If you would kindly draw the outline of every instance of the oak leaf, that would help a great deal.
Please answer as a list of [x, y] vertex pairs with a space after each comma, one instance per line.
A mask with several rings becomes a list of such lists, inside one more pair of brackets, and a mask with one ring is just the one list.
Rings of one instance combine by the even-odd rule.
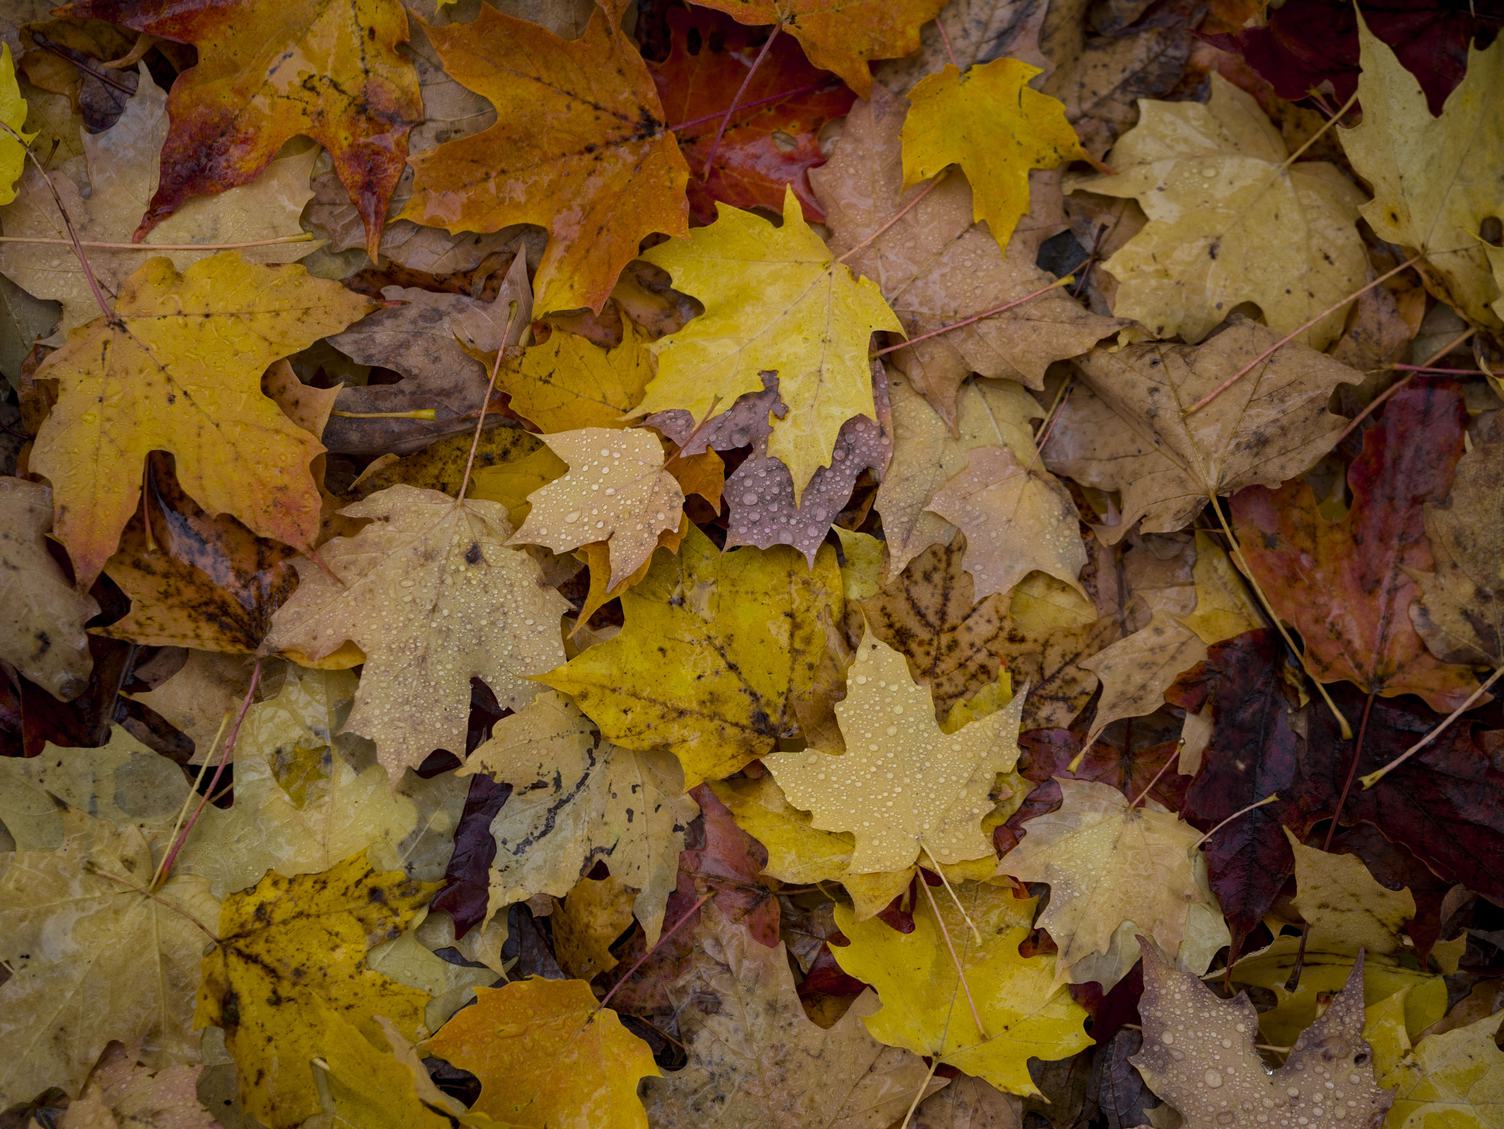
[[[1369, 262], [1356, 225], [1361, 193], [1334, 164], [1310, 161], [1289, 164], [1285, 142], [1250, 94], [1213, 72], [1208, 101], [1140, 102], [1140, 124], [1121, 137], [1109, 155], [1115, 173], [1074, 183], [1074, 190], [1138, 199], [1150, 222], [1109, 258], [1103, 267], [1118, 280], [1113, 312], [1146, 325], [1155, 337], [1179, 336], [1191, 343], [1202, 341], [1241, 302], [1257, 303], [1268, 326], [1279, 335], [1294, 331], [1363, 285]], [[1346, 307], [1324, 316], [1298, 338], [1315, 348], [1324, 348], [1342, 332]]]
[[559, 553], [588, 543], [607, 542], [610, 563], [608, 587], [614, 588], [650, 560], [661, 533], [679, 527], [685, 495], [677, 480], [665, 468], [665, 451], [655, 432], [639, 429], [614, 429], [594, 427], [543, 435], [542, 440], [570, 469], [563, 475], [529, 496], [530, 509], [527, 518], [512, 536], [510, 544], [539, 544]]
[[141, 495], [141, 463], [153, 449], [174, 454], [177, 478], [189, 495], [211, 513], [229, 512], [255, 532], [296, 546], [310, 545], [318, 529], [320, 502], [308, 465], [323, 450], [311, 434], [293, 425], [259, 389], [267, 365], [347, 326], [371, 306], [368, 300], [296, 266], [254, 266], [230, 250], [197, 262], [180, 275], [168, 260], [153, 257], [122, 284], [113, 320], [100, 318], [73, 332], [64, 346], [46, 357], [35, 376], [59, 382], [59, 399], [38, 432], [30, 466], [53, 483], [56, 537], [67, 547], [80, 583], [92, 583], [113, 550]]
[[1227, 1001], [1148, 944], [1144, 945], [1143, 1049], [1131, 1060], [1151, 1089], [1180, 1113], [1187, 1129], [1218, 1129], [1231, 1124], [1303, 1125], [1318, 1129], [1377, 1124], [1391, 1103], [1391, 1095], [1377, 1084], [1371, 1047], [1364, 1041], [1361, 970], [1357, 968], [1322, 1016], [1302, 1033], [1283, 1064], [1271, 1072], [1257, 1053], [1257, 1014], [1245, 994]]
[[1497, 1014], [1412, 1040], [1407, 1029], [1404, 992], [1396, 994], [1368, 1008], [1363, 1036], [1373, 1047], [1375, 1073], [1380, 1084], [1393, 1092], [1393, 1103], [1384, 1122], [1385, 1129], [1423, 1129], [1430, 1124], [1466, 1129], [1483, 1129], [1504, 1119], [1504, 1053], [1495, 1042], [1500, 1020]]
[[1278, 486], [1307, 469], [1336, 442], [1347, 421], [1327, 410], [1328, 397], [1336, 386], [1362, 380], [1360, 373], [1296, 343], [1286, 345], [1251, 369], [1225, 393], [1200, 410], [1187, 414], [1192, 404], [1279, 340], [1273, 330], [1241, 320], [1201, 345], [1142, 344], [1111, 352], [1097, 350], [1078, 364], [1087, 384], [1064, 403], [1044, 452], [1049, 467], [1081, 483], [1122, 493], [1122, 515], [1107, 531], [1116, 540], [1141, 519], [1143, 532], [1172, 532], [1189, 524], [1213, 496], [1254, 484]]
[[1107, 991], [1132, 969], [1141, 952], [1136, 936], [1144, 933], [1169, 950], [1178, 966], [1199, 974], [1205, 971], [1218, 950], [1229, 943], [1229, 932], [1209, 887], [1205, 859], [1198, 847], [1199, 834], [1151, 799], [1134, 808], [1119, 789], [1092, 781], [1061, 779], [1062, 807], [1024, 823], [1025, 840], [1002, 857], [999, 871], [1025, 881], [1049, 883], [1052, 899], [1038, 922], [1059, 945], [1059, 976], [1072, 982], [1099, 981]]
[[142, 1060], [155, 1069], [197, 1060], [198, 1040], [192, 1030], [192, 994], [198, 982], [200, 958], [216, 917], [216, 904], [202, 878], [174, 874], [157, 891], [147, 892], [157, 860], [152, 846], [157, 839], [135, 828], [121, 829], [71, 808], [62, 813], [63, 838], [58, 849], [0, 852], [0, 959], [13, 971], [0, 990], [0, 1099], [7, 1106], [30, 1100], [50, 1085], [76, 1092], [111, 1039], [141, 1048]]
[[873, 85], [868, 65], [869, 61], [905, 56], [919, 47], [919, 27], [937, 16], [945, 0], [898, 0], [897, 4], [878, 0], [700, 0], [703, 6], [719, 10], [748, 25], [777, 25], [777, 29], [794, 35], [813, 65], [833, 72], [860, 95], [867, 98]]
[[1439, 117], [1433, 117], [1419, 83], [1360, 17], [1358, 28], [1362, 68], [1357, 87], [1365, 115], [1359, 126], [1340, 130], [1343, 147], [1356, 172], [1372, 185], [1375, 198], [1361, 207], [1362, 214], [1380, 237], [1424, 254], [1422, 275], [1437, 294], [1475, 323], [1496, 329], [1504, 318], [1504, 251], [1480, 234], [1481, 226], [1497, 218], [1504, 187], [1504, 124], [1494, 109], [1504, 95], [1504, 50], [1495, 43], [1486, 50], [1470, 49], [1463, 81], [1448, 95]]
[[1457, 707], [1475, 685], [1469, 669], [1437, 660], [1425, 647], [1410, 620], [1410, 609], [1419, 592], [1414, 574], [1429, 571], [1434, 560], [1424, 533], [1425, 507], [1446, 498], [1464, 443], [1465, 408], [1458, 389], [1432, 383], [1402, 388], [1384, 407], [1377, 423], [1365, 432], [1362, 451], [1347, 469], [1352, 507], [1335, 521], [1321, 512], [1311, 486], [1296, 480], [1275, 491], [1260, 487], [1235, 494], [1229, 506], [1245, 559], [1277, 614], [1299, 631], [1305, 644], [1305, 669], [1322, 682], [1349, 680], [1365, 691], [1390, 696], [1415, 692], [1440, 711]]
[[448, 73], [495, 104], [500, 117], [493, 126], [413, 157], [414, 192], [398, 218], [445, 227], [449, 232], [492, 231], [520, 222], [546, 227], [550, 237], [534, 279], [539, 313], [586, 307], [599, 311], [625, 265], [636, 256], [641, 239], [655, 232], [681, 236], [687, 232], [687, 166], [665, 124], [661, 105], [646, 67], [633, 44], [603, 14], [595, 13], [580, 39], [564, 40], [539, 25], [483, 7], [473, 23], [425, 27]]
[[1074, 504], [1066, 488], [1041, 468], [1025, 465], [1007, 447], [989, 446], [970, 450], [966, 466], [931, 496], [927, 508], [953, 523], [967, 538], [965, 565], [982, 596], [1009, 591], [1031, 571], [1040, 571], [1075, 587], [1087, 560]]
[[[158, 184], [158, 155], [168, 134], [167, 96], [146, 74], [114, 124], [105, 131], [81, 135], [82, 156], [50, 174], [78, 237], [95, 245], [87, 249], [91, 269], [105, 295], [115, 297], [122, 282], [143, 262], [138, 249], [98, 245], [128, 243]], [[312, 195], [309, 180], [319, 150], [312, 146], [275, 157], [253, 181], [215, 195], [188, 200], [144, 237], [141, 246], [207, 244], [206, 249], [161, 251], [179, 271], [215, 252], [214, 244], [249, 242], [301, 235], [298, 216]], [[19, 198], [5, 212], [6, 235], [50, 239], [55, 243], [0, 243], [0, 270], [36, 297], [58, 300], [63, 306], [53, 342], [98, 315], [98, 305], [68, 240], [68, 230], [45, 182], [34, 168], [22, 179]], [[316, 239], [241, 248], [246, 261], [269, 264], [297, 261], [319, 248]]]
[[842, 970], [875, 986], [883, 1006], [865, 1019], [868, 1030], [880, 1041], [930, 1057], [984, 1080], [1006, 1093], [1039, 1094], [1027, 1068], [1029, 1059], [1055, 1060], [1069, 1057], [1091, 1043], [1083, 1029], [1086, 1013], [1060, 984], [1049, 955], [1022, 956], [1020, 946], [1030, 933], [1036, 900], [1016, 897], [1008, 886], [969, 882], [955, 893], [960, 907], [941, 891], [915, 903], [912, 932], [902, 933], [878, 918], [860, 922], [845, 906], [837, 906], [834, 920], [851, 944], [831, 950]]
[[823, 241], [805, 222], [792, 190], [785, 192], [782, 227], [775, 227], [760, 216], [721, 204], [716, 223], [696, 230], [687, 241], [671, 241], [650, 249], [642, 257], [668, 272], [676, 288], [702, 301], [706, 313], [651, 346], [658, 371], [634, 415], [681, 408], [690, 412], [697, 424], [729, 409], [743, 395], [763, 390], [762, 372], [775, 372], [786, 415], [769, 419], [768, 452], [790, 468], [796, 505], [815, 471], [830, 464], [840, 427], [855, 415], [877, 419], [868, 354], [873, 332], [903, 330], [874, 284], [835, 260]]
[[625, 427], [624, 417], [639, 403], [652, 376], [652, 363], [643, 334], [634, 323], [623, 318], [621, 343], [607, 350], [581, 336], [556, 329], [545, 342], [530, 346], [515, 363], [502, 367], [497, 384], [509, 394], [511, 409], [547, 433], [586, 428]]
[[1018, 232], [1005, 253], [987, 231], [973, 224], [972, 190], [961, 177], [947, 177], [915, 203], [921, 188], [905, 192], [900, 137], [905, 111], [903, 101], [878, 92], [871, 103], [858, 104], [849, 115], [831, 162], [809, 175], [828, 214], [833, 252], [877, 284], [909, 336], [916, 339], [1013, 299], [1045, 291], [1023, 303], [900, 349], [891, 357], [953, 429], [957, 426], [957, 392], [971, 372], [1042, 387], [1049, 363], [1084, 353], [1120, 324], [1092, 313], [1062, 290], [1048, 288], [1056, 279], [1035, 265], [1036, 246], [1043, 232]]
[[817, 751], [765, 755], [763, 761], [793, 805], [813, 813], [816, 829], [853, 832], [856, 841], [850, 869], [860, 873], [905, 870], [921, 859], [933, 863], [959, 863], [987, 855], [993, 848], [980, 823], [993, 806], [992, 790], [998, 774], [1010, 771], [1016, 760], [1021, 694], [1009, 709], [981, 719], [948, 736], [939, 730], [928, 690], [911, 680], [904, 657], [873, 636], [862, 643], [848, 676], [848, 696], [834, 708], [847, 749], [840, 757]]
[[198, 64], [180, 73], [167, 99], [172, 126], [162, 150], [161, 180], [137, 231], [143, 236], [191, 197], [216, 193], [254, 181], [289, 139], [304, 134], [324, 145], [364, 224], [368, 251], [375, 258], [389, 199], [404, 169], [409, 131], [423, 115], [416, 71], [398, 48], [408, 40], [408, 16], [398, 0], [322, 1], [313, 5], [265, 5], [249, 0], [186, 8], [172, 0], [79, 0], [62, 10], [69, 17], [100, 19], [198, 48]]
[[859, 997], [832, 1028], [823, 1028], [807, 1018], [792, 981], [784, 945], [763, 946], [718, 911], [710, 911], [697, 933], [695, 961], [668, 989], [689, 1056], [686, 1066], [648, 1083], [645, 1096], [652, 1125], [666, 1129], [712, 1126], [734, 1129], [752, 1125], [794, 1129], [815, 1125], [857, 1129], [886, 1129], [903, 1118], [917, 1091], [925, 1089], [926, 1071], [918, 1058], [881, 1044], [861, 1025], [878, 1007], [870, 992]]
[[328, 542], [320, 551], [332, 576], [299, 559], [300, 587], [276, 614], [265, 646], [323, 659], [349, 641], [360, 648], [367, 659], [347, 728], [375, 739], [381, 761], [394, 781], [438, 747], [464, 749], [472, 677], [486, 682], [503, 708], [519, 708], [537, 692], [528, 675], [546, 670], [564, 655], [557, 622], [567, 605], [561, 596], [545, 587], [539, 566], [523, 550], [506, 547], [512, 530], [499, 504], [478, 500], [459, 502], [447, 495], [398, 484], [343, 509], [344, 516], [374, 520], [360, 532]]
[[662, 751], [634, 751], [598, 741], [587, 719], [568, 701], [552, 691], [541, 693], [518, 712], [496, 724], [491, 737], [471, 754], [460, 774], [484, 773], [512, 788], [512, 794], [490, 824], [497, 850], [490, 869], [490, 915], [539, 893], [562, 897], [575, 888], [582, 874], [603, 861], [614, 880], [636, 889], [635, 910], [651, 945], [657, 940], [686, 828], [698, 813], [693, 801], [682, 794], [682, 776], [676, 762]]
[[327, 1009], [373, 1037], [377, 1034], [376, 1016], [386, 1017], [409, 1039], [421, 1029], [427, 995], [368, 967], [368, 949], [401, 934], [431, 897], [433, 885], [412, 880], [401, 871], [377, 872], [360, 852], [321, 873], [289, 877], [270, 872], [254, 888], [225, 898], [218, 920], [218, 942], [204, 958], [195, 1024], [223, 1027], [226, 1044], [237, 1065], [241, 1101], [247, 1113], [272, 1129], [290, 1129], [321, 1110], [309, 1062], [319, 1053], [322, 1033], [317, 1016]]
[[97, 602], [76, 590], [47, 551], [45, 535], [53, 520], [50, 492], [44, 484], [0, 476], [0, 610], [0, 659], [63, 701], [82, 693], [93, 665], [84, 631], [84, 623], [99, 612]]
[[472, 1110], [501, 1120], [566, 1129], [647, 1129], [647, 1119], [637, 1093], [639, 1079], [660, 1074], [647, 1045], [624, 1028], [614, 1011], [599, 1008], [588, 984], [579, 980], [546, 980], [534, 977], [493, 988], [477, 989], [475, 1006], [462, 1010], [421, 1047], [478, 1077], [482, 1088]]
[[1000, 248], [1006, 249], [1019, 220], [1029, 211], [1029, 174], [1032, 169], [1050, 168], [1086, 157], [1059, 101], [1028, 86], [1044, 70], [1015, 58], [996, 58], [959, 72], [953, 64], [920, 80], [908, 93], [910, 108], [903, 122], [902, 141], [905, 188], [942, 173], [953, 163], [959, 165], [972, 188], [974, 221], [985, 222]]
[[621, 596], [625, 623], [620, 635], [589, 648], [538, 680], [571, 696], [611, 742], [639, 750], [667, 747], [683, 764], [687, 786], [728, 775], [809, 725], [832, 695], [838, 678], [829, 649], [844, 615], [840, 574], [831, 548], [822, 548], [812, 569], [793, 549], [720, 551], [692, 525], [677, 557], [659, 554], [644, 581]]

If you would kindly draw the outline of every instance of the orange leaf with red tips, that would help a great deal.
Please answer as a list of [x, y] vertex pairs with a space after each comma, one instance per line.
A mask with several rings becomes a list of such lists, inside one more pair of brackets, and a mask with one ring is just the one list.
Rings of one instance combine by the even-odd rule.
[[1466, 413], [1462, 396], [1455, 388], [1435, 384], [1403, 388], [1385, 407], [1380, 421], [1365, 433], [1362, 452], [1348, 470], [1353, 506], [1339, 522], [1326, 519], [1310, 486], [1295, 480], [1276, 491], [1254, 486], [1231, 498], [1232, 517], [1245, 556], [1278, 615], [1301, 632], [1309, 671], [1322, 682], [1349, 681], [1366, 691], [1388, 696], [1414, 692], [1443, 713], [1459, 706], [1475, 685], [1468, 667], [1443, 663], [1430, 654], [1411, 622], [1409, 610], [1419, 591], [1412, 574], [1433, 569], [1433, 557], [1424, 527], [1424, 505], [1447, 498], [1457, 461], [1463, 452]]
[[169, 94], [170, 131], [161, 153], [161, 180], [135, 235], [143, 236], [190, 198], [251, 183], [291, 137], [309, 136], [330, 150], [336, 172], [363, 220], [369, 253], [375, 258], [389, 201], [405, 166], [409, 132], [424, 113], [416, 71], [397, 49], [409, 39], [406, 11], [398, 0], [306, 0], [300, 3], [268, 3], [263, 0], [79, 0], [59, 13], [70, 17], [100, 19], [199, 48], [199, 63], [181, 74]]
[[547, 228], [550, 238], [534, 279], [536, 314], [586, 307], [599, 311], [624, 266], [636, 255], [642, 238], [656, 232], [686, 234], [688, 168], [669, 129], [645, 63], [631, 42], [597, 11], [579, 40], [565, 40], [536, 24], [483, 7], [475, 22], [426, 29], [449, 75], [497, 106], [498, 122], [483, 131], [449, 141], [412, 159], [416, 175], [411, 199], [399, 218], [449, 230], [491, 232], [515, 223], [535, 224]]
[[[807, 179], [807, 170], [826, 162], [818, 137], [826, 122], [846, 115], [855, 97], [835, 76], [810, 65], [793, 40], [780, 36], [748, 79], [761, 44], [757, 36], [722, 14], [704, 8], [670, 13], [671, 51], [665, 60], [648, 64], [668, 118], [695, 176], [689, 183], [690, 219], [700, 225], [714, 221], [716, 200], [744, 208], [760, 206], [781, 210], [785, 184], [792, 187], [810, 222], [825, 218]], [[727, 109], [736, 106], [715, 151], [707, 177], [704, 167]]]

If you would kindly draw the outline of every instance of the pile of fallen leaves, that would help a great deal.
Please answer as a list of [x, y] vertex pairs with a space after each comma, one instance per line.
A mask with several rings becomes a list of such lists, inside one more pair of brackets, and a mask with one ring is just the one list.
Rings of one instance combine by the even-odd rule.
[[1313, 0], [598, 0], [9, 0], [0, 39], [0, 1007], [0, 1127], [543, 1128], [1504, 1127], [1504, 708], [1504, 54], [1499, 3]]

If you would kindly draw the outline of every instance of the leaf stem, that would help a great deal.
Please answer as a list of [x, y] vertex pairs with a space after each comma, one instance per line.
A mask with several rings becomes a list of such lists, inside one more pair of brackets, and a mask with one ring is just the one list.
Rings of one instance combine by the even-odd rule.
[[1151, 780], [1133, 800], [1128, 805], [1129, 810], [1134, 809], [1148, 797], [1153, 788], [1167, 772], [1171, 765], [1177, 762], [1179, 758], [1179, 750], [1178, 746], [1170, 754]]
[[1360, 778], [1361, 786], [1366, 790], [1378, 783], [1388, 774], [1399, 767], [1414, 755], [1432, 743], [1464, 713], [1473, 707], [1504, 674], [1504, 666], [1500, 666], [1455, 709], [1434, 728], [1422, 738], [1398, 756], [1380, 768]]
[[[235, 250], [315, 241], [316, 237], [310, 233], [304, 232], [299, 234], [238, 242], [205, 244], [193, 243], [162, 244], [96, 241], [77, 241], [78, 246], [90, 249], [147, 253]], [[8, 243], [30, 245], [73, 245], [75, 241], [53, 237], [13, 236], [0, 235], [0, 244]]]
[[928, 858], [933, 867], [933, 871], [939, 878], [962, 917], [970, 929], [978, 946], [983, 942], [979, 929], [962, 905], [958, 896], [944, 873], [940, 863], [935, 858], [927, 845], [921, 839], [920, 847]]
[[1226, 817], [1199, 838], [1188, 850], [1188, 854], [1192, 854], [1203, 844], [1225, 827], [1237, 819], [1259, 808], [1278, 801], [1281, 796], [1276, 792], [1245, 806]]
[[1425, 367], [1434, 364], [1474, 335], [1475, 330], [1470, 328], [1453, 339], [1436, 351], [1419, 366], [1390, 365], [1390, 369], [1410, 370], [1410, 374], [1395, 383], [1375, 398], [1354, 416], [1338, 437], [1334, 446], [1341, 444], [1357, 427], [1362, 421], [1401, 389], [1410, 383], [1416, 371], [1425, 371]]
[[734, 97], [722, 116], [708, 152], [701, 175], [701, 180], [708, 180], [718, 150], [732, 117], [738, 108], [741, 98], [746, 92], [782, 28], [782, 24], [774, 24], [772, 30], [754, 59]]
[[948, 930], [939, 911], [938, 905], [922, 875], [916, 875], [916, 880], [926, 896], [947, 949], [957, 972], [959, 984], [963, 991], [978, 1033], [985, 1038], [987, 1033], [980, 1016], [962, 964], [959, 959]]
[[848, 258], [869, 245], [888, 231], [942, 183], [950, 171], [948, 167], [940, 175], [933, 178], [904, 205], [865, 238], [847, 250], [834, 261], [844, 263]]
[[655, 944], [644, 952], [613, 985], [599, 1003], [594, 1014], [604, 1010], [619, 988], [634, 975], [653, 953], [695, 915], [714, 895], [714, 891], [707, 891], [666, 931], [662, 933]]
[[954, 331], [1027, 303], [1055, 289], [1069, 285], [1075, 280], [1073, 274], [1068, 274], [1047, 285], [1020, 297], [971, 315], [959, 321], [942, 326], [918, 336], [872, 352], [869, 356], [876, 358]]
[[1339, 124], [1343, 115], [1347, 113], [1358, 100], [1357, 90], [1304, 142], [1286, 157], [1277, 170], [1282, 173], [1286, 171], [1324, 134], [1334, 126]]
[[489, 376], [487, 388], [477, 419], [461, 483], [456, 495], [457, 502], [463, 502], [467, 492], [484, 426], [486, 416], [499, 372], [508, 351], [514, 322], [521, 306], [520, 302], [513, 300], [508, 313], [507, 323], [498, 342], [497, 352]]

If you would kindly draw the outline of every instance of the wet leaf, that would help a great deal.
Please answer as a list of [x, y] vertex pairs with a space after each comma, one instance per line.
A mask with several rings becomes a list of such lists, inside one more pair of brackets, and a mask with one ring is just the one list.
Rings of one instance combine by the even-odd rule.
[[623, 321], [621, 344], [607, 350], [576, 334], [556, 330], [546, 342], [529, 347], [515, 364], [502, 369], [497, 383], [511, 395], [511, 408], [545, 432], [627, 426], [623, 418], [637, 405], [652, 374], [651, 360], [641, 333], [631, 321]]

